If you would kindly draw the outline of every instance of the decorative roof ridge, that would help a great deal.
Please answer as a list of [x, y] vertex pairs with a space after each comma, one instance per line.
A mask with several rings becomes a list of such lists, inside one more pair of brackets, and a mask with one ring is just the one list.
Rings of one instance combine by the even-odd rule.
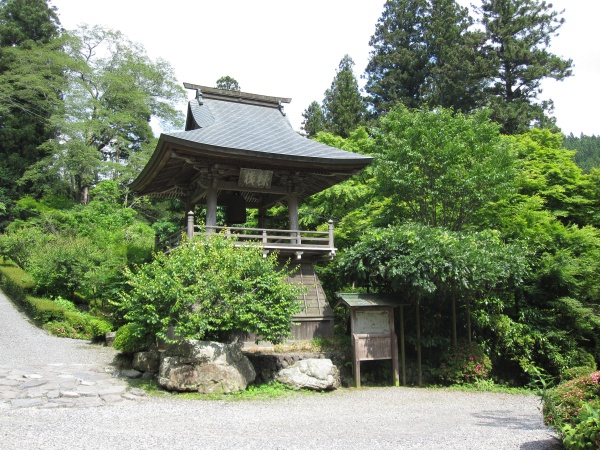
[[186, 89], [194, 89], [198, 91], [197, 95], [200, 94], [202, 98], [256, 105], [265, 106], [275, 108], [282, 110], [282, 103], [290, 103], [292, 98], [275, 97], [249, 93], [240, 91], [225, 90], [184, 82], [183, 84]]

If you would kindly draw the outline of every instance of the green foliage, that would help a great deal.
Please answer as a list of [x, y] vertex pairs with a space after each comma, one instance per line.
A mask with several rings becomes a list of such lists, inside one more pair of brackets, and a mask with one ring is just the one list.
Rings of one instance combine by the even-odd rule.
[[472, 22], [467, 10], [452, 0], [388, 0], [369, 43], [372, 48], [370, 60], [365, 71], [366, 83], [365, 89], [376, 114], [383, 115], [401, 103], [410, 108], [430, 108], [443, 107], [468, 112], [484, 103], [481, 97], [487, 61], [480, 49], [484, 39], [482, 33], [468, 30]]
[[547, 392], [544, 398], [543, 411], [545, 423], [551, 426], [561, 433], [566, 448], [582, 449], [587, 448], [597, 448], [600, 441], [600, 419], [598, 415], [600, 408], [600, 372], [588, 370], [585, 374], [562, 383]]
[[321, 106], [317, 101], [313, 101], [308, 107], [302, 114], [303, 117], [302, 128], [306, 133], [308, 137], [313, 137], [320, 132], [325, 131], [326, 127], [326, 121], [325, 116], [323, 110]]
[[565, 138], [564, 145], [565, 148], [576, 151], [574, 159], [578, 166], [582, 169], [584, 173], [589, 173], [594, 168], [600, 168], [600, 136], [587, 136], [582, 133], [579, 137], [575, 137], [572, 132], [570, 135]]
[[576, 426], [566, 425], [561, 429], [563, 436], [563, 442], [566, 449], [575, 449], [580, 450], [587, 449], [600, 448], [600, 410], [593, 408], [585, 404], [585, 411], [582, 411], [579, 423]]
[[390, 213], [399, 220], [411, 220], [427, 225], [459, 230], [473, 222], [478, 211], [489, 203], [506, 198], [513, 188], [514, 170], [514, 160], [505, 141], [500, 136], [497, 125], [490, 121], [485, 113], [481, 112], [468, 116], [443, 109], [430, 112], [426, 111], [410, 112], [405, 107], [398, 107], [382, 119], [376, 137], [377, 160], [375, 169], [379, 191], [391, 200]]
[[21, 268], [6, 262], [0, 265], [0, 285], [4, 291], [16, 301], [22, 304], [25, 304], [27, 293], [31, 291], [35, 285], [28, 274], [24, 272]]
[[143, 326], [135, 322], [131, 322], [121, 326], [116, 332], [113, 347], [118, 350], [128, 353], [133, 353], [139, 351], [146, 350], [153, 342], [151, 338], [149, 338], [147, 331]]
[[484, 381], [488, 378], [492, 365], [490, 358], [485, 353], [481, 347], [475, 343], [464, 342], [459, 344], [456, 350], [450, 349], [442, 358], [442, 363], [439, 368], [432, 372], [444, 383], [456, 384], [473, 383], [480, 381]]
[[67, 311], [59, 304], [49, 299], [43, 298], [39, 298], [28, 296], [27, 299], [27, 308], [35, 320], [42, 324], [52, 321], [60, 321], [64, 319]]
[[233, 78], [229, 76], [224, 76], [219, 78], [216, 82], [216, 87], [219, 89], [234, 91], [239, 91], [241, 90], [239, 84], [236, 79]]
[[167, 339], [167, 331], [170, 326], [175, 326], [177, 335], [184, 338], [220, 340], [229, 333], [238, 330], [254, 332], [263, 339], [276, 343], [288, 336], [292, 316], [300, 309], [296, 300], [299, 293], [299, 287], [286, 284], [286, 271], [276, 272], [277, 262], [274, 255], [263, 258], [261, 248], [251, 246], [236, 248], [234, 242], [218, 235], [209, 235], [185, 242], [168, 255], [156, 254], [153, 262], [140, 267], [135, 271], [126, 270], [129, 290], [121, 294], [121, 308], [126, 319], [142, 328], [150, 339]]
[[93, 338], [103, 338], [107, 332], [111, 332], [114, 328], [113, 324], [109, 321], [103, 318], [90, 316], [88, 319], [88, 326], [90, 333]]
[[366, 111], [356, 78], [353, 72], [354, 61], [346, 54], [340, 62], [336, 75], [330, 87], [325, 93], [325, 97], [323, 103], [323, 108], [326, 120], [325, 124], [327, 130], [334, 134], [345, 138], [349, 137], [350, 133], [362, 124]]
[[542, 80], [549, 78], [560, 80], [572, 75], [572, 60], [565, 60], [549, 52], [548, 48], [552, 39], [564, 21], [556, 11], [552, 10], [553, 5], [544, 1], [532, 0], [484, 0], [477, 10], [481, 15], [481, 22], [485, 30], [487, 39], [485, 51], [491, 65], [489, 80], [490, 105], [493, 119], [502, 125], [503, 132], [507, 134], [521, 133], [527, 131], [534, 122], [539, 126], [547, 126], [553, 123], [546, 118], [545, 114], [552, 111], [552, 101], [537, 102]]

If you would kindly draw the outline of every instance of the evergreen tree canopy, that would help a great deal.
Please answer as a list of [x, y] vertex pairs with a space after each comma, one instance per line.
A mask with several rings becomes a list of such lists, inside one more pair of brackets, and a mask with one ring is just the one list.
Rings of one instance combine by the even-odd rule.
[[0, 0], [0, 47], [4, 47], [17, 46], [28, 40], [30, 40], [40, 43], [47, 43], [52, 39], [58, 37], [60, 30], [60, 24], [55, 7], [49, 5], [47, 0]]
[[489, 79], [489, 105], [492, 110], [492, 119], [502, 124], [502, 132], [509, 134], [524, 132], [534, 124], [544, 126], [552, 123], [545, 114], [552, 112], [552, 101], [537, 102], [538, 96], [541, 92], [541, 81], [546, 78], [561, 80], [571, 75], [572, 60], [566, 60], [549, 52], [550, 41], [564, 21], [559, 12], [552, 10], [552, 4], [537, 0], [483, 0], [482, 6], [476, 10], [480, 13], [487, 38], [486, 51], [492, 66]]
[[62, 49], [62, 42], [57, 38], [59, 34], [59, 22], [55, 9], [49, 6], [45, 0], [1, 0], [0, 5], [0, 168], [0, 202], [10, 205], [11, 201], [27, 190], [28, 186], [18, 184], [27, 167], [41, 159], [46, 153], [38, 146], [53, 136], [53, 128], [50, 123], [50, 116], [57, 113], [61, 107], [61, 93], [65, 85], [64, 71], [67, 65], [67, 58]]
[[302, 114], [304, 120], [302, 124], [302, 128], [306, 133], [308, 137], [314, 137], [318, 133], [326, 129], [326, 119], [323, 110], [321, 106], [317, 101], [313, 101], [306, 110]]
[[362, 124], [366, 110], [359, 90], [357, 81], [353, 71], [354, 62], [349, 55], [345, 55], [340, 62], [338, 69], [330, 88], [325, 92], [325, 96], [323, 104], [328, 131], [345, 138], [349, 136], [352, 131]]
[[371, 58], [366, 69], [367, 82], [365, 89], [376, 114], [383, 114], [396, 104], [401, 103], [410, 108], [423, 107], [433, 108], [439, 106], [467, 112], [481, 105], [484, 76], [487, 64], [480, 50], [484, 40], [482, 32], [469, 31], [472, 22], [467, 9], [460, 6], [453, 0], [388, 0], [370, 43], [372, 47]]

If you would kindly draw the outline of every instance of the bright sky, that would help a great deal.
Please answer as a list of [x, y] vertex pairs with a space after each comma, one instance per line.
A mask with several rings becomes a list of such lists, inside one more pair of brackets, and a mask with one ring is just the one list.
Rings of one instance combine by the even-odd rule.
[[[99, 25], [121, 31], [132, 40], [142, 43], [152, 58], [162, 57], [171, 63], [179, 81], [211, 86], [222, 76], [229, 75], [238, 81], [243, 92], [292, 98], [285, 110], [294, 129], [300, 129], [302, 113], [313, 100], [322, 101], [324, 92], [331, 84], [340, 60], [347, 53], [355, 60], [355, 73], [361, 85], [365, 80], [360, 80], [369, 59], [369, 41], [386, 0], [306, 0], [302, 1], [262, 0], [231, 0], [224, 2], [201, 0], [171, 0], [167, 1], [131, 0], [104, 0], [93, 5], [83, 0], [53, 0], [64, 28], [72, 29], [81, 23]], [[600, 27], [596, 24], [600, 13], [600, 2], [596, 0], [552, 0], [556, 9], [563, 10], [566, 22], [552, 42], [551, 50], [562, 57], [574, 59], [575, 75], [562, 82], [545, 81], [543, 97], [553, 99], [558, 126], [566, 133], [600, 135], [600, 121], [595, 110], [600, 107]], [[479, 2], [475, 0], [458, 0], [463, 5]]]

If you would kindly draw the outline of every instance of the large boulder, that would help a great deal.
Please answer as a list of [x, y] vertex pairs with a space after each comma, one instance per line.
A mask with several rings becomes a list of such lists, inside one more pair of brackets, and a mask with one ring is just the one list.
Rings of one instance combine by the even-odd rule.
[[141, 372], [147, 372], [156, 373], [159, 371], [160, 361], [160, 353], [157, 351], [147, 351], [145, 352], [140, 352], [134, 353], [132, 363], [132, 367], [137, 370]]
[[239, 344], [230, 344], [193, 340], [182, 340], [175, 344], [171, 344], [166, 347], [165, 354], [161, 361], [158, 376], [159, 384], [169, 390], [184, 391], [197, 391], [204, 394], [217, 393], [230, 393], [244, 390], [255, 378], [254, 368], [247, 358], [243, 355]]
[[299, 361], [287, 368], [280, 370], [276, 377], [277, 381], [296, 389], [326, 390], [330, 390], [339, 388], [341, 384], [340, 376], [338, 368], [334, 365], [330, 359], [307, 359]]

